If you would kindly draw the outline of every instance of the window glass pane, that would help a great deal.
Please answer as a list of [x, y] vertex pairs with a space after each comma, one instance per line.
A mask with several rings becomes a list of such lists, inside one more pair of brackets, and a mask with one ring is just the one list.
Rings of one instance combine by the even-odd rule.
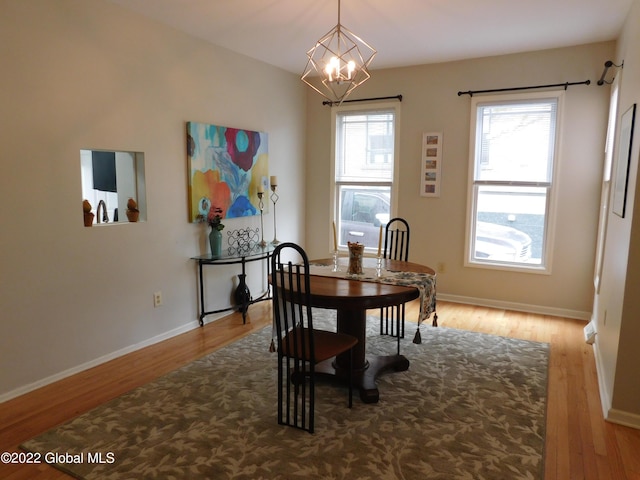
[[618, 95], [618, 83], [613, 83], [610, 104], [610, 108], [606, 141], [605, 150], [605, 164], [604, 168], [603, 181], [607, 182], [611, 180], [612, 161], [614, 146], [614, 139], [617, 115]]
[[478, 186], [476, 190], [476, 219], [473, 259], [539, 265], [542, 263], [545, 233], [545, 218], [547, 199], [547, 188], [543, 187], [485, 186]]
[[483, 181], [505, 181], [550, 182], [551, 178], [555, 139], [554, 137], [557, 105], [557, 99], [523, 103], [479, 105], [477, 110], [476, 155], [475, 179]]
[[386, 225], [390, 215], [391, 186], [382, 187], [337, 185], [339, 203], [338, 208], [339, 227], [338, 242], [340, 246], [346, 246], [348, 242], [358, 242], [369, 248], [377, 248], [378, 244], [380, 225]]
[[336, 156], [336, 181], [391, 181], [393, 176], [394, 148], [394, 114], [392, 110], [388, 112], [358, 113], [345, 113], [337, 115], [336, 136], [337, 143]]

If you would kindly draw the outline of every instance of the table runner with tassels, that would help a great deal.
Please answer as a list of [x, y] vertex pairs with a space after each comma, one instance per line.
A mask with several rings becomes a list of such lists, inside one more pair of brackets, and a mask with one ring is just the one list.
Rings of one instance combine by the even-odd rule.
[[382, 283], [401, 286], [416, 287], [420, 293], [420, 309], [418, 317], [418, 329], [414, 338], [414, 343], [421, 343], [420, 332], [419, 328], [423, 321], [429, 318], [435, 310], [436, 302], [436, 276], [431, 274], [414, 272], [381, 270], [381, 276], [376, 276], [376, 268], [364, 267], [362, 275], [347, 275], [344, 265], [342, 271], [333, 271], [333, 265], [311, 264], [309, 273], [312, 275], [327, 276], [352, 280]]

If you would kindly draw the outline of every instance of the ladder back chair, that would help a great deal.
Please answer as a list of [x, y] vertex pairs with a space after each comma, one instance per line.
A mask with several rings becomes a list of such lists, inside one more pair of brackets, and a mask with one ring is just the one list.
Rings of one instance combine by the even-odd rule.
[[314, 328], [310, 298], [309, 263], [306, 253], [299, 245], [287, 242], [277, 246], [273, 252], [271, 262], [273, 315], [276, 329], [276, 344], [278, 359], [278, 424], [299, 428], [314, 433], [315, 381], [315, 365], [345, 352], [350, 352], [349, 375], [349, 394], [348, 407], [352, 408], [353, 388], [353, 348], [359, 341], [353, 336]]
[[[384, 247], [383, 258], [395, 260], [408, 261], [410, 234], [410, 228], [408, 223], [404, 218], [396, 217], [389, 220], [385, 228]], [[405, 304], [402, 304], [395, 307], [386, 307], [381, 309], [380, 314], [380, 335], [390, 335], [397, 338], [397, 353], [400, 354], [400, 341], [404, 336], [405, 330], [404, 326]]]

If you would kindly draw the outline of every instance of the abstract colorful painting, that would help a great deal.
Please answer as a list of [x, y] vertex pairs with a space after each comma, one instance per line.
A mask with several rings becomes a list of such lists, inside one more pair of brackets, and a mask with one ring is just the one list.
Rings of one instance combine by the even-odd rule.
[[257, 191], [268, 192], [268, 141], [266, 133], [193, 122], [187, 122], [187, 150], [189, 170], [190, 222], [198, 221], [199, 216], [207, 217], [209, 213], [221, 211], [222, 218], [235, 218], [260, 214]]

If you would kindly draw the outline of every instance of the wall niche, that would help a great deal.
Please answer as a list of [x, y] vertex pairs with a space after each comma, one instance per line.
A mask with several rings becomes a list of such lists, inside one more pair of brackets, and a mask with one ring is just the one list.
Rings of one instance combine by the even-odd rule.
[[[98, 225], [110, 225], [129, 222], [146, 221], [146, 200], [144, 158], [144, 153], [136, 152], [109, 150], [84, 149], [80, 150], [83, 205], [85, 226]], [[86, 204], [85, 199], [91, 206], [90, 216], [86, 214]]]

